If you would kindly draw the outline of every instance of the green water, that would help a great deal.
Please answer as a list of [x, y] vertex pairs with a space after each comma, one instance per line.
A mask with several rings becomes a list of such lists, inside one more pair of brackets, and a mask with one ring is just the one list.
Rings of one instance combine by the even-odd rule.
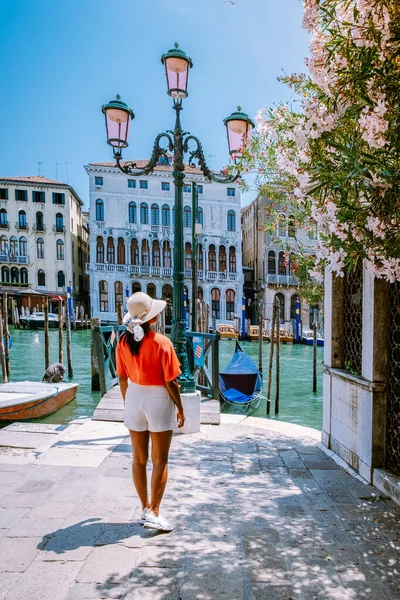
[[[314, 394], [312, 390], [312, 362], [313, 348], [308, 346], [288, 344], [281, 346], [281, 377], [280, 410], [279, 419], [319, 429], [322, 425], [322, 373], [318, 367], [318, 392]], [[76, 399], [52, 415], [41, 420], [50, 423], [66, 423], [73, 419], [84, 416], [91, 416], [100, 399], [100, 393], [91, 393], [91, 370], [90, 357], [91, 331], [72, 331], [73, 380], [80, 385]], [[13, 347], [10, 354], [11, 360], [11, 381], [21, 381], [26, 380], [41, 381], [44, 371], [44, 331], [12, 330]], [[220, 369], [224, 369], [231, 359], [236, 343], [228, 340], [220, 340]], [[50, 330], [50, 362], [58, 362], [58, 330]], [[263, 343], [264, 385], [264, 393], [266, 394], [270, 344]], [[258, 365], [258, 342], [243, 342], [242, 346]], [[259, 407], [254, 416], [265, 417], [265, 401]], [[275, 385], [272, 385], [272, 418], [277, 418], [274, 414]], [[323, 348], [318, 348], [318, 365], [323, 362]], [[240, 412], [241, 409], [230, 407], [228, 412]], [[66, 364], [66, 352], [64, 348], [64, 364]]]

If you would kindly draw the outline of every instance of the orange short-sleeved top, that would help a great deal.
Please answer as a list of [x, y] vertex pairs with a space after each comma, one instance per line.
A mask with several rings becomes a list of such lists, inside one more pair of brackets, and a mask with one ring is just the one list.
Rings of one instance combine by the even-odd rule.
[[151, 331], [148, 335], [144, 337], [137, 356], [132, 356], [128, 343], [123, 339], [118, 342], [116, 353], [116, 357], [117, 375], [129, 378], [132, 383], [145, 386], [152, 386], [165, 385], [165, 383], [176, 379], [181, 372], [180, 364], [171, 341], [165, 336]]

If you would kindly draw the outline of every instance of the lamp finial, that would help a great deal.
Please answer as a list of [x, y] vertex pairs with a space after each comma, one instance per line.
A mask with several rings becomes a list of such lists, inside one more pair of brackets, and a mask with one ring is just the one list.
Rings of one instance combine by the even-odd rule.
[[238, 112], [241, 112], [242, 111], [242, 107], [239, 105], [237, 108]]
[[121, 99], [121, 96], [118, 94], [116, 94], [116, 99], [119, 100]]
[[174, 46], [177, 50], [179, 48], [179, 44], [176, 42], [175, 42]]

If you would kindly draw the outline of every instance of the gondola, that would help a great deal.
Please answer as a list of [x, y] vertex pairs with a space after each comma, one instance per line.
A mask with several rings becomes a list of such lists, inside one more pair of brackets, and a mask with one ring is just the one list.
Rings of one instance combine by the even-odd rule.
[[224, 371], [219, 374], [219, 379], [220, 395], [225, 402], [231, 405], [243, 407], [247, 409], [251, 408], [256, 409], [259, 405], [262, 398], [266, 399], [262, 394], [263, 381], [262, 376], [252, 359], [246, 354], [238, 342], [236, 342], [235, 351], [231, 361]]

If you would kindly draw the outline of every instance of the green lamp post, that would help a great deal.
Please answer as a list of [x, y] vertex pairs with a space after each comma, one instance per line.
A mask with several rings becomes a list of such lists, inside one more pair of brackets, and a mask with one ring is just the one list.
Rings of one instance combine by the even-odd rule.
[[[239, 173], [229, 175], [212, 171], [207, 164], [200, 140], [182, 129], [180, 119], [180, 113], [183, 107], [182, 100], [188, 96], [188, 86], [189, 72], [193, 65], [192, 60], [176, 45], [161, 57], [161, 61], [165, 68], [168, 89], [168, 93], [173, 99], [173, 108], [176, 114], [175, 128], [157, 135], [150, 160], [144, 168], [139, 169], [134, 162], [122, 162], [122, 150], [128, 146], [129, 126], [134, 115], [131, 109], [118, 96], [101, 108], [105, 116], [107, 135], [107, 143], [112, 146], [115, 160], [119, 169], [124, 173], [131, 176], [137, 176], [149, 174], [154, 171], [161, 157], [167, 158], [169, 153], [173, 153], [173, 180], [175, 188], [174, 258], [173, 265], [173, 313], [171, 337], [181, 365], [182, 373], [179, 380], [182, 393], [195, 392], [195, 382], [189, 368], [186, 346], [185, 324], [183, 316], [184, 304], [184, 238], [183, 215], [183, 186], [185, 175], [184, 155], [189, 154], [188, 164], [193, 167], [197, 164], [206, 178], [219, 183], [232, 183], [238, 179]], [[254, 123], [239, 107], [238, 111], [227, 117], [224, 121], [227, 131], [230, 155], [240, 153], [249, 140]], [[166, 148], [161, 147], [163, 140]]]

